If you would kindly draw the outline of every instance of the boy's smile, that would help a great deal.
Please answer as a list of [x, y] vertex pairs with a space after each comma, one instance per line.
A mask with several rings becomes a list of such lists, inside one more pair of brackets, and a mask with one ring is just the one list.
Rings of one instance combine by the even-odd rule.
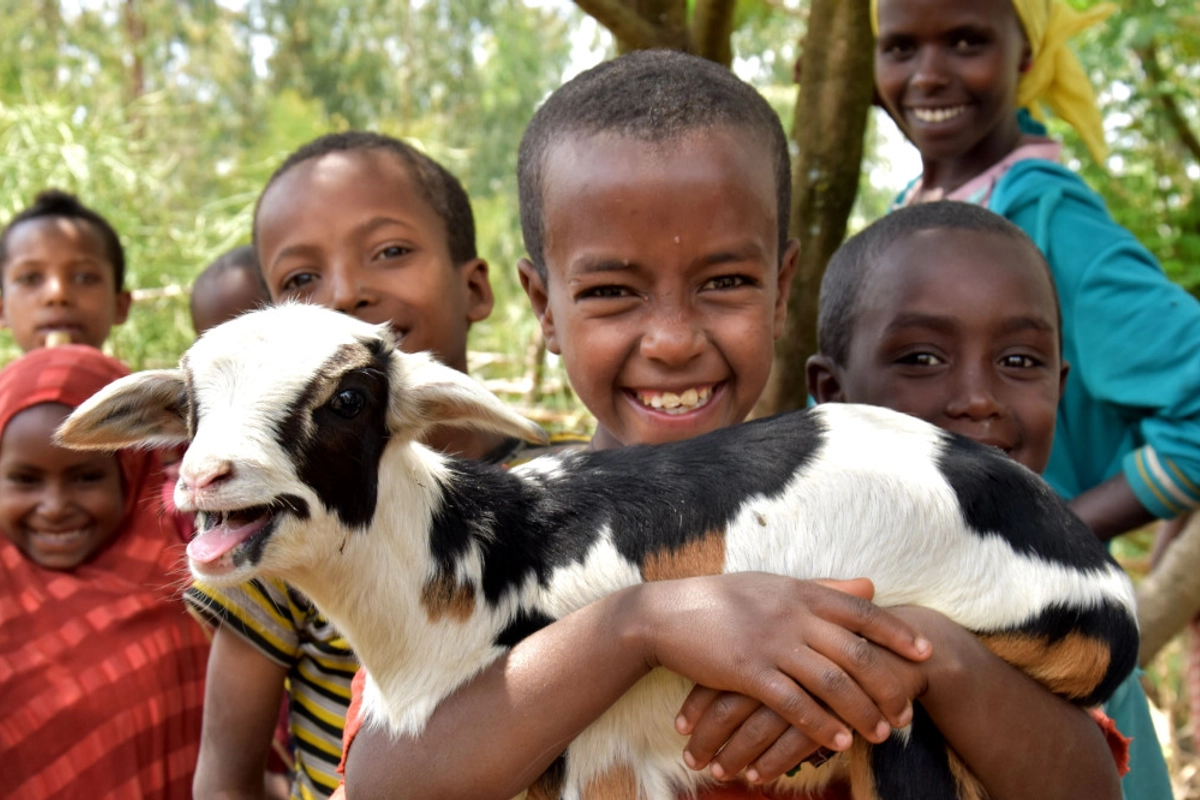
[[114, 455], [69, 450], [52, 444], [50, 436], [71, 410], [65, 406], [49, 403], [30, 407], [14, 416], [6, 427], [0, 445], [0, 525], [5, 535], [30, 559], [46, 569], [71, 569], [85, 562], [109, 541], [120, 527], [123, 516], [123, 497], [120, 468]]
[[13, 228], [8, 237], [8, 258], [3, 267], [3, 297], [0, 301], [4, 324], [12, 329], [15, 341], [23, 351], [45, 346], [48, 338], [57, 333], [65, 335], [69, 342], [101, 347], [113, 326], [125, 322], [132, 295], [116, 289], [114, 270], [101, 239], [86, 221], [64, 217], [42, 217], [22, 222]]
[[[1023, 62], [1029, 55], [1018, 17], [1009, 0], [880, 0], [878, 7], [879, 33], [875, 64], [876, 86], [886, 109], [924, 157], [927, 173], [950, 172], [953, 183], [963, 176], [969, 178], [1002, 159], [1019, 140], [1020, 132], [1015, 116], [1016, 91]], [[939, 181], [943, 175], [930, 176]]]
[[528, 261], [521, 264], [522, 279], [543, 327], [549, 348], [562, 356], [573, 388], [598, 420], [595, 447], [679, 440], [743, 421], [764, 388], [771, 367], [774, 341], [781, 332], [795, 255], [791, 245], [779, 269], [775, 176], [769, 148], [746, 142], [746, 131], [720, 128], [693, 132], [663, 143], [609, 134], [567, 138], [548, 152], [545, 173], [544, 218], [548, 287]]
[[825, 383], [810, 370], [810, 385], [818, 401], [837, 400], [890, 407], [1001, 450], [1026, 467], [1041, 473], [1048, 461], [1066, 367], [1061, 362], [1058, 313], [1050, 277], [1028, 243], [998, 234], [956, 229], [933, 229], [914, 232], [893, 243], [866, 274], [861, 286], [846, 365], [828, 369], [836, 378]]

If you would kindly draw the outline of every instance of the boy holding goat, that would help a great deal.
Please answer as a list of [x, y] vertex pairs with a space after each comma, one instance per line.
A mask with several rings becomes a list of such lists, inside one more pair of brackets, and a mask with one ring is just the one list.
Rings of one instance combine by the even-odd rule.
[[[851, 746], [851, 730], [876, 743], [911, 721], [917, 698], [992, 798], [1117, 796], [1117, 776], [1101, 734], [1087, 717], [988, 652], [977, 639], [939, 614], [918, 608], [881, 609], [868, 602], [873, 589], [863, 580], [830, 586], [754, 572], [647, 584], [617, 593], [534, 632], [437, 707], [421, 736], [393, 740], [383, 728], [367, 727], [347, 739], [346, 778], [349, 797], [512, 797], [533, 784], [572, 740], [653, 666], [661, 665], [711, 688], [737, 690], [753, 700], [696, 688], [676, 726], [693, 737], [685, 756], [689, 766], [755, 784], [775, 778], [821, 748], [839, 751]], [[585, 72], [555, 92], [535, 115], [522, 142], [519, 166], [522, 220], [529, 258], [520, 263], [521, 278], [551, 351], [561, 355], [573, 387], [598, 420], [594, 449], [681, 440], [743, 421], [766, 384], [775, 340], [782, 331], [797, 246], [786, 235], [791, 181], [786, 139], [774, 113], [756, 92], [723, 68], [676, 52], [630, 53]], [[736, 797], [748, 790], [731, 787], [702, 795]], [[974, 713], [979, 696], [991, 700], [987, 718]]]

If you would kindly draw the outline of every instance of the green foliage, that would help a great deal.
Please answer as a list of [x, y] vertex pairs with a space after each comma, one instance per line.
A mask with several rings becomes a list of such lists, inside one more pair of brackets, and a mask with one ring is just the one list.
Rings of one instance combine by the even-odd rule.
[[[1169, 275], [1194, 293], [1200, 293], [1200, 144], [1200, 73], [1195, 66], [1200, 58], [1200, 18], [1194, 4], [1138, 0], [1124, 4], [1105, 24], [1075, 41], [1079, 55], [1098, 87], [1111, 153], [1105, 165], [1096, 165], [1071, 131], [1056, 126], [1074, 157], [1072, 166], [1103, 194], [1115, 219], [1128, 228], [1158, 257]], [[1090, 6], [1096, 3], [1078, 1], [1077, 5]]]

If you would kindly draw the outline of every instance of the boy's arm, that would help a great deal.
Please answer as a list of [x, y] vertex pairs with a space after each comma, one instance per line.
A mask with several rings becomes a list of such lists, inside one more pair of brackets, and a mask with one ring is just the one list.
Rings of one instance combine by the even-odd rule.
[[[1098, 195], [1076, 177], [1062, 170], [1021, 170], [1017, 164], [1010, 176], [1053, 172], [1056, 178], [1027, 182], [1011, 177], [1012, 206], [998, 200], [992, 206], [1027, 231], [1051, 262], [1062, 305], [1064, 337], [1073, 348], [1067, 355], [1071, 369], [1063, 401], [1068, 410], [1069, 439], [1078, 451], [1063, 459], [1057, 448], [1046, 475], [1054, 485], [1056, 464], [1093, 461], [1105, 466], [1113, 456], [1104, 443], [1094, 451], [1087, 451], [1091, 440], [1103, 442], [1113, 429], [1129, 429], [1134, 441], [1121, 443], [1128, 452], [1118, 467], [1125, 480], [1084, 501], [1080, 494], [1080, 514], [1104, 539], [1128, 530], [1146, 517], [1128, 508], [1127, 488], [1147, 515], [1168, 519], [1200, 505], [1200, 302], [1169, 280], [1151, 253], [1111, 218]], [[1112, 417], [1089, 418], [1088, 400], [1111, 407]], [[1082, 387], [1088, 397], [1071, 393]]]
[[238, 634], [222, 625], [214, 637], [208, 665], [201, 744], [193, 786], [194, 795], [199, 800], [261, 799], [265, 797], [264, 775], [283, 696], [286, 670], [266, 657]]
[[687, 677], [761, 697], [824, 744], [848, 746], [850, 730], [821, 707], [825, 704], [877, 740], [888, 719], [900, 725], [911, 716], [910, 696], [888, 667], [876, 642], [909, 659], [928, 657], [928, 645], [911, 627], [864, 600], [815, 584], [772, 575], [746, 573], [642, 585], [623, 590], [565, 617], [529, 637], [439, 706], [420, 738], [394, 740], [381, 728], [363, 727], [346, 756], [347, 795], [357, 800], [386, 797], [509, 798], [530, 786], [580, 732], [653, 667], [661, 665]]
[[[994, 800], [1009, 798], [1120, 798], [1120, 783], [1113, 756], [1099, 727], [1087, 714], [1058, 697], [987, 650], [977, 638], [941, 614], [914, 606], [891, 610], [928, 634], [934, 644], [934, 656], [919, 666], [892, 658], [897, 670], [918, 673], [922, 687], [920, 701], [945, 738]], [[814, 744], [771, 712], [746, 698], [723, 696], [703, 688], [691, 696], [683, 711], [693, 735], [688, 745], [689, 760], [699, 767], [714, 759], [714, 772], [735, 775], [747, 767], [763, 780], [773, 779], [816, 750]]]
[[1074, 513], [1092, 529], [1101, 540], [1108, 541], [1117, 536], [1155, 521], [1156, 516], [1142, 504], [1133, 490], [1125, 474], [1119, 474], [1074, 498], [1069, 504]]

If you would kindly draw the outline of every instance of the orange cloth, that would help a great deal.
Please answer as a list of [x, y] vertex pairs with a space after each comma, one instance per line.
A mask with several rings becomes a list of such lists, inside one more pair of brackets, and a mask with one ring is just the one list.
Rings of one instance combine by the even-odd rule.
[[[198, 752], [208, 646], [206, 634], [179, 599], [185, 577], [184, 544], [161, 510], [158, 459], [144, 452], [123, 452], [118, 455], [125, 489], [124, 521], [110, 543], [86, 563], [70, 571], [46, 570], [28, 559], [5, 537], [0, 539], [0, 765], [0, 797], [37, 800], [83, 796], [122, 798], [190, 798], [192, 777]], [[129, 372], [122, 364], [87, 346], [70, 345], [33, 351], [0, 371], [0, 433], [16, 413], [39, 403], [55, 402], [74, 407], [107, 383]]]

